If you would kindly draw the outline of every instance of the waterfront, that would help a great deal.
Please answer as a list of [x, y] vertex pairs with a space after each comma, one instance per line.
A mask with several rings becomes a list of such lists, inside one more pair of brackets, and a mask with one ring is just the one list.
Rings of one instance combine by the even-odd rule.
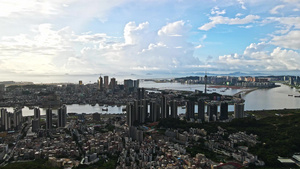
[[[204, 91], [205, 87], [205, 85], [203, 84], [194, 84], [176, 83], [172, 83], [168, 82], [164, 83], [158, 83], [151, 81], [141, 81], [140, 83], [140, 87], [149, 88], [156, 88], [160, 90], [164, 90], [169, 89], [174, 90], [193, 91], [197, 90]], [[250, 90], [248, 89], [234, 89], [228, 88], [227, 90], [224, 86], [224, 88], [214, 88], [212, 87], [216, 85], [207, 85], [208, 87], [207, 93], [212, 93], [214, 92], [219, 93], [223, 95], [233, 95], [244, 90]]]
[[[294, 97], [300, 95], [297, 89], [284, 85], [282, 85], [279, 87], [268, 89], [258, 89], [251, 92], [246, 95], [241, 95], [245, 100], [245, 110], [260, 110], [281, 109], [288, 108], [286, 109], [300, 108], [300, 98]], [[152, 81], [140, 81], [140, 87], [151, 88], [157, 88], [161, 90], [169, 89], [176, 90], [194, 91], [197, 90], [204, 91], [204, 84], [192, 84], [170, 83], [156, 83]], [[116, 114], [123, 113], [122, 108], [126, 105], [118, 106], [108, 106], [108, 111], [102, 111], [103, 106], [96, 105], [92, 106], [88, 104], [83, 105], [75, 104], [67, 105], [68, 112], [83, 113], [93, 113], [98, 112], [102, 114], [107, 113], [112, 114]], [[209, 89], [208, 93], [215, 92], [225, 95], [233, 95], [239, 92], [244, 91], [250, 89], [228, 89], [224, 91], [225, 88], [207, 88]], [[33, 110], [25, 106], [22, 110], [24, 116], [29, 116], [33, 115]], [[185, 113], [185, 109], [178, 107], [178, 113], [180, 114]], [[229, 104], [229, 111], [234, 111], [234, 106]], [[41, 108], [41, 114], [45, 116], [46, 109]], [[8, 112], [13, 112], [13, 107], [8, 107]], [[57, 110], [53, 110], [54, 113], [57, 113]], [[197, 113], [197, 105], [195, 109]], [[294, 96], [287, 96], [292, 95]]]
[[[254, 91], [249, 93], [243, 97], [245, 100], [245, 110], [261, 110], [280, 109], [289, 109], [300, 108], [300, 98], [298, 97], [293, 97], [295, 96], [299, 96], [300, 94], [297, 89], [281, 84], [280, 85], [282, 86], [278, 87], [269, 89], [258, 89]], [[293, 96], [288, 96], [291, 95]]]

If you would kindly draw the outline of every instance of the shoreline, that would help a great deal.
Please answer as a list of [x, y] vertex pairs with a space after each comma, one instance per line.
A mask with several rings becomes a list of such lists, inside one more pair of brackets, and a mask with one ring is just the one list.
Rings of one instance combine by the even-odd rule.
[[215, 89], [224, 88], [238, 89], [250, 89], [248, 88], [238, 86], [234, 86], [220, 85], [209, 85], [208, 88], [217, 88]]

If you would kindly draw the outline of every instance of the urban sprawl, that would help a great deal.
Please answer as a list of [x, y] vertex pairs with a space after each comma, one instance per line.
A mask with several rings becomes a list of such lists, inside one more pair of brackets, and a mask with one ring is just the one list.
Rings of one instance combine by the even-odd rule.
[[[160, 83], [168, 82], [194, 84], [203, 84], [205, 87], [203, 91], [197, 90], [193, 92], [173, 90], [159, 90], [154, 88], [139, 88], [139, 80], [125, 79], [122, 84], [117, 82], [114, 77], [109, 80], [109, 76], [99, 77], [96, 83], [85, 84], [81, 81], [77, 84], [66, 83], [56, 84], [36, 84], [29, 82], [17, 82], [9, 81], [1, 82], [0, 89], [1, 122], [0, 143], [0, 155], [1, 167], [12, 163], [42, 160], [46, 161], [47, 165], [59, 168], [69, 168], [95, 166], [95, 168], [103, 166], [121, 169], [152, 168], [225, 168], [259, 167], [267, 165], [259, 156], [250, 152], [249, 148], [261, 143], [257, 135], [243, 131], [230, 132], [219, 126], [214, 130], [203, 127], [217, 122], [226, 123], [245, 118], [257, 118], [244, 112], [244, 101], [241, 95], [244, 91], [251, 91], [255, 88], [270, 88], [279, 86], [274, 82], [279, 82], [299, 88], [300, 80], [299, 76], [275, 76], [249, 77], [209, 76], [203, 77], [195, 76], [170, 79], [150, 79], [144, 80]], [[118, 114], [105, 114], [97, 112], [91, 114], [68, 112], [68, 107], [72, 104], [89, 104], [93, 106], [103, 106], [102, 111], [107, 111], [107, 105], [122, 107], [124, 113]], [[221, 92], [233, 88], [246, 89], [232, 96], [222, 94], [214, 92], [215, 85], [223, 88]], [[299, 165], [300, 156], [295, 152], [288, 163]], [[32, 110], [32, 116], [22, 116], [22, 109], [25, 105]], [[186, 125], [193, 125], [196, 127], [187, 127], [175, 128], [171, 126], [176, 123]], [[222, 162], [209, 156], [210, 152], [222, 158]], [[234, 105], [234, 112], [228, 112], [228, 105]], [[185, 109], [185, 114], [178, 114], [178, 107]], [[279, 157], [278, 162], [287, 163]], [[13, 112], [8, 111], [9, 106], [13, 108]], [[195, 146], [202, 150], [196, 151]], [[40, 110], [45, 108], [45, 114]]]

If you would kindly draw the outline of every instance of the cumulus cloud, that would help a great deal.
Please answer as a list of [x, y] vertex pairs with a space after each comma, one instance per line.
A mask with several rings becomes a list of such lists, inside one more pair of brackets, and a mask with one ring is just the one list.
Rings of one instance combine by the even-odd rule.
[[183, 21], [178, 21], [169, 23], [157, 31], [153, 31], [149, 29], [149, 23], [147, 22], [136, 24], [132, 22], [127, 23], [124, 28], [124, 42], [113, 40], [117, 37], [110, 37], [103, 33], [89, 33], [77, 34], [68, 27], [57, 30], [54, 29], [51, 24], [42, 24], [36, 27], [34, 36], [23, 34], [16, 36], [10, 36], [2, 37], [0, 43], [1, 67], [0, 71], [8, 71], [18, 73], [42, 74], [87, 73], [110, 72], [121, 72], [125, 70], [138, 71], [167, 71], [182, 70], [191, 65], [201, 65], [201, 61], [193, 56], [194, 49], [194, 45], [188, 42], [188, 33], [191, 27]]
[[209, 17], [209, 19], [212, 21], [208, 23], [207, 23], [197, 29], [204, 30], [209, 30], [214, 27], [218, 24], [238, 25], [251, 23], [260, 18], [258, 15], [247, 15], [246, 17], [242, 18], [237, 18], [239, 17], [233, 18], [231, 18], [220, 16]]
[[270, 43], [272, 44], [286, 48], [294, 49], [296, 50], [300, 50], [300, 31], [298, 30], [293, 30], [295, 31], [290, 31], [288, 34], [279, 36], [274, 36]]
[[300, 68], [300, 53], [296, 52], [297, 51], [284, 49], [277, 47], [270, 52], [264, 49], [269, 45], [263, 42], [258, 44], [252, 43], [247, 47], [242, 55], [235, 53], [230, 55], [226, 55], [220, 56], [216, 63], [220, 69], [227, 70], [233, 70], [256, 71], [271, 71], [278, 70], [276, 71], [299, 70]]
[[215, 7], [211, 9], [211, 14], [214, 15], [214, 14], [219, 15], [223, 15], [227, 12], [226, 11], [225, 9], [221, 11], [219, 8], [220, 7], [215, 6]]

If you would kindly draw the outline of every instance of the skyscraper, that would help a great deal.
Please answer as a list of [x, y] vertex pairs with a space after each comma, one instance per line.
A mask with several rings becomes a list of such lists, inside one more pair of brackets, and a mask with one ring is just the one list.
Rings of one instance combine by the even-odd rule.
[[187, 101], [186, 106], [186, 118], [189, 122], [190, 120], [191, 119], [195, 119], [195, 115], [194, 117], [195, 111], [195, 103], [192, 101]]
[[104, 76], [104, 88], [107, 89], [108, 89], [109, 85], [108, 87], [109, 81], [109, 76]]
[[38, 108], [34, 108], [34, 120], [37, 120], [38, 125], [37, 123], [38, 128], [40, 128], [40, 117], [41, 119], [40, 113], [40, 109]]
[[145, 99], [145, 88], [138, 88], [138, 94], [137, 92], [138, 97], [138, 101], [139, 100]]
[[66, 105], [63, 105], [62, 107], [58, 109], [58, 127], [65, 127], [66, 123], [66, 117], [67, 119], [66, 115], [67, 113], [67, 109]]
[[169, 110], [168, 106], [169, 106], [167, 103], [167, 99], [163, 94], [161, 101], [161, 110], [162, 118], [168, 118], [169, 116]]
[[235, 103], [234, 106], [234, 117], [237, 118], [243, 118], [244, 116], [244, 103]]
[[22, 120], [22, 109], [17, 108], [15, 109], [14, 110], [13, 116], [14, 128], [17, 129], [18, 129], [21, 124]]
[[134, 80], [133, 83], [133, 87], [137, 89], [138, 87], [139, 89], [139, 80], [137, 79], [138, 80]]
[[226, 102], [222, 102], [220, 106], [220, 118], [219, 116], [220, 120], [224, 120], [228, 119], [228, 103]]
[[6, 131], [10, 129], [12, 129], [11, 122], [13, 114], [11, 113], [7, 113], [5, 125], [5, 129]]
[[178, 104], [174, 99], [171, 103], [171, 117], [173, 118], [177, 118], [178, 116], [178, 109], [177, 111]]
[[207, 92], [207, 76], [205, 72], [204, 82], [205, 80], [205, 95]]
[[124, 90], [127, 92], [129, 92], [132, 87], [133, 89], [133, 80], [131, 79], [125, 79], [124, 82]]
[[1, 125], [4, 130], [6, 122], [7, 116], [7, 109], [1, 108]]
[[157, 103], [153, 101], [153, 102], [150, 103], [150, 121], [155, 122], [158, 120], [160, 115], [159, 116], [160, 112], [160, 107], [158, 103], [157, 105]]
[[48, 108], [46, 111], [46, 130], [51, 130], [52, 128], [52, 109]]
[[202, 120], [200, 121], [203, 122], [205, 121], [205, 104], [204, 100], [199, 100], [198, 103], [198, 119]]
[[138, 105], [142, 108], [141, 109], [139, 113], [140, 114], [139, 117], [139, 123], [145, 123], [145, 121], [148, 115], [148, 100], [144, 99], [142, 100], [140, 100], [140, 104], [142, 105]]
[[[218, 106], [215, 104], [209, 104], [207, 108], [207, 112], [209, 117], [209, 121], [215, 121], [217, 118]], [[215, 115], [215, 119], [214, 117]]]
[[113, 90], [114, 90], [117, 84], [116, 83], [116, 79], [115, 78], [111, 78], [110, 84], [110, 88]]
[[32, 132], [37, 132], [38, 131], [40, 127], [38, 119], [34, 119], [33, 121], [32, 119]]
[[100, 76], [98, 80], [98, 89], [101, 91], [103, 91], [103, 78]]
[[128, 102], [130, 103], [127, 103], [126, 108], [126, 115], [127, 121], [126, 119], [127, 124], [129, 127], [133, 126], [134, 118], [134, 104], [132, 102]]
[[11, 113], [9, 113], [8, 114], [7, 109], [2, 108], [1, 111], [1, 122], [2, 128], [6, 131], [10, 129], [11, 129]]
[[294, 85], [294, 79], [291, 75], [289, 78], [289, 81], [290, 85]]

